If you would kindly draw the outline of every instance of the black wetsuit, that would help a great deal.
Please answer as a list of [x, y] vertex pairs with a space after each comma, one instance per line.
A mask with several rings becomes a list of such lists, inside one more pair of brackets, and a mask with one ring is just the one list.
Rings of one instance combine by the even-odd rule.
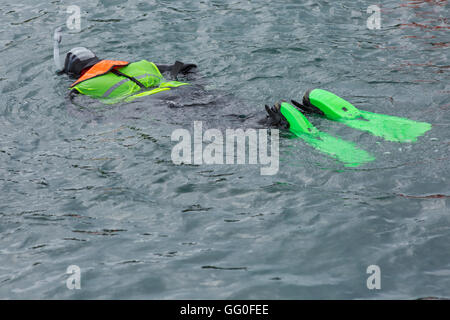
[[242, 127], [267, 128], [270, 124], [266, 116], [259, 113], [249, 113], [245, 103], [232, 95], [218, 90], [206, 90], [196, 79], [195, 73], [197, 68], [196, 64], [185, 64], [178, 61], [171, 65], [156, 64], [159, 70], [167, 80], [173, 80], [188, 81], [190, 85], [186, 86], [181, 86], [172, 90], [164, 91], [135, 100], [131, 103], [121, 103], [110, 105], [104, 105], [89, 97], [80, 94], [70, 97], [70, 107], [71, 113], [77, 113], [81, 118], [98, 120], [109, 116], [104, 115], [104, 110], [113, 108], [117, 110], [120, 118], [137, 118], [147, 112], [168, 115], [167, 122], [176, 119], [182, 119], [185, 124], [195, 121], [204, 121], [205, 127], [216, 128], [235, 128]]

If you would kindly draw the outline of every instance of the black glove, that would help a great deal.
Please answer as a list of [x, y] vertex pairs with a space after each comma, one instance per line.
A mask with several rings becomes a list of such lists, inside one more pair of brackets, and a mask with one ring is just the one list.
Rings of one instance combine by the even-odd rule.
[[177, 61], [172, 65], [162, 65], [158, 64], [157, 66], [159, 70], [161, 73], [170, 72], [171, 76], [176, 79], [176, 78], [179, 73], [186, 74], [193, 72], [195, 72], [191, 70], [197, 67], [197, 65], [193, 64], [185, 64], [179, 61]]
[[185, 64], [179, 61], [176, 61], [170, 71], [173, 78], [176, 79], [177, 79], [177, 75], [180, 73], [185, 74], [190, 73], [188, 72], [197, 65], [193, 64]]
[[289, 128], [289, 123], [286, 119], [282, 114], [280, 110], [281, 104], [282, 103], [277, 103], [272, 107], [267, 106], [269, 105], [265, 105], [265, 108], [267, 112], [272, 125], [287, 129]]
[[196, 71], [191, 71], [192, 69], [197, 68], [197, 65], [195, 64], [183, 64], [182, 69], [181, 67], [180, 71], [182, 74], [186, 74], [191, 73]]

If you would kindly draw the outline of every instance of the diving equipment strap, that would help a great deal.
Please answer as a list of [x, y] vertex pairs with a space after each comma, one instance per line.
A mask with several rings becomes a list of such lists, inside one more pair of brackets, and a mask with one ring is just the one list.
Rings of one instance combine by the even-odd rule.
[[111, 72], [119, 76], [122, 76], [127, 78], [134, 82], [142, 89], [146, 89], [145, 85], [144, 85], [139, 81], [135, 78], [131, 76], [125, 74], [116, 69], [112, 69]]

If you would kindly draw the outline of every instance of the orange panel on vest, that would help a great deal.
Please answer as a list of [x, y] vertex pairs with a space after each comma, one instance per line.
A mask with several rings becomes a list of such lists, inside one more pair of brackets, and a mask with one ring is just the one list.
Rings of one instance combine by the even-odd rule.
[[111, 60], [102, 60], [87, 70], [78, 80], [73, 83], [70, 87], [72, 87], [81, 82], [92, 78], [106, 74], [114, 68], [117, 68], [126, 66], [130, 63], [125, 61]]

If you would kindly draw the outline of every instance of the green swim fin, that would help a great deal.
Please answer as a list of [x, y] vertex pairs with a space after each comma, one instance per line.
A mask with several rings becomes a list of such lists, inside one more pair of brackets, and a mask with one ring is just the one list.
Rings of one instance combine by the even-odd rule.
[[344, 163], [345, 166], [351, 167], [355, 167], [368, 162], [375, 160], [375, 158], [367, 152], [358, 148], [355, 144], [335, 137], [319, 130], [311, 124], [303, 114], [293, 106], [285, 101], [280, 104], [275, 106], [275, 108], [279, 107], [279, 110], [289, 124], [289, 130], [297, 136], [316, 149]]
[[345, 100], [330, 92], [320, 89], [314, 89], [307, 92], [303, 99], [303, 104], [293, 101], [294, 105], [304, 111], [317, 113], [331, 120], [341, 122], [353, 128], [369, 132], [375, 136], [382, 137], [388, 141], [405, 142], [416, 142], [418, 137], [432, 128], [431, 124], [424, 122], [415, 121], [404, 118], [382, 114], [378, 114], [358, 109]]

